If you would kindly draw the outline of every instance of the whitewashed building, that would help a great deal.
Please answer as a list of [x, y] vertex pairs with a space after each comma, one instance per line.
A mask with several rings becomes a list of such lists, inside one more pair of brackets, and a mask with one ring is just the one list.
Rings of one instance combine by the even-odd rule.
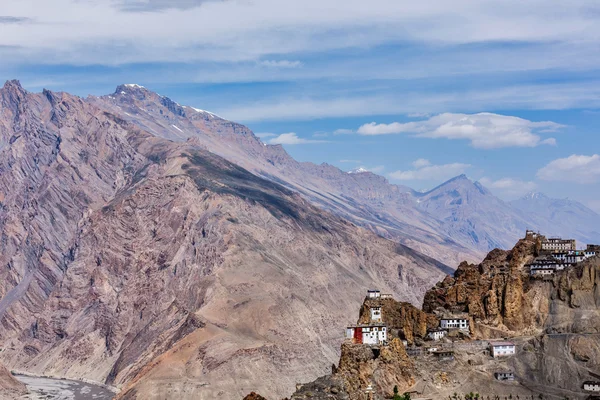
[[388, 293], [383, 293], [380, 295], [381, 299], [392, 299], [393, 297], [393, 295]]
[[378, 290], [368, 290], [367, 293], [367, 297], [370, 298], [380, 298], [381, 294], [382, 293]]
[[447, 332], [446, 330], [440, 329], [433, 329], [429, 331], [427, 337], [435, 341], [436, 341], [440, 340], [446, 336]]
[[553, 252], [558, 251], [572, 251], [576, 250], [576, 241], [572, 239], [549, 238], [541, 242], [541, 250]]
[[376, 345], [385, 344], [387, 341], [387, 326], [383, 324], [374, 324], [372, 325], [360, 325], [350, 326], [346, 328], [346, 339], [351, 339], [354, 343], [361, 344]]
[[588, 381], [583, 383], [583, 388], [585, 391], [594, 392], [600, 392], [600, 382], [594, 382]]
[[556, 272], [557, 268], [550, 266], [536, 266], [535, 268], [533, 267], [530, 268], [530, 275], [533, 276], [545, 276], [552, 275]]
[[445, 329], [453, 329], [468, 330], [469, 328], [469, 321], [465, 318], [442, 318], [440, 321], [440, 328]]
[[382, 322], [382, 308], [380, 307], [370, 307], [370, 320], [373, 322]]
[[567, 254], [565, 258], [565, 262], [569, 264], [575, 264], [583, 261], [587, 258], [584, 252], [582, 251], [572, 251]]
[[515, 378], [515, 376], [513, 372], [505, 371], [501, 371], [503, 372], [496, 372], [495, 371], [494, 376], [497, 380], [504, 381], [513, 381]]
[[510, 356], [516, 354], [516, 348], [515, 344], [511, 342], [500, 341], [498, 342], [490, 342], [490, 350], [493, 357]]

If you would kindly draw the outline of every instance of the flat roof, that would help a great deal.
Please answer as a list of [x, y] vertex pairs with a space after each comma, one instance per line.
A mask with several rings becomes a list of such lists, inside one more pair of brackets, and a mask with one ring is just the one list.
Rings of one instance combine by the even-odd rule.
[[491, 346], [495, 347], [500, 346], [515, 346], [515, 344], [511, 342], [505, 341], [492, 341], [494, 342], [489, 342]]

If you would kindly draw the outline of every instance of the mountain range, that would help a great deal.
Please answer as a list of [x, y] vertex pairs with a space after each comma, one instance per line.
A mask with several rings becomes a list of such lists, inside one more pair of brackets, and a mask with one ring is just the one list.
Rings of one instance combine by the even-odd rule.
[[[246, 127], [200, 109], [182, 105], [135, 84], [120, 85], [113, 94], [85, 99], [61, 92], [28, 93], [17, 81], [8, 81], [0, 91], [0, 232], [3, 240], [0, 255], [0, 362], [8, 367], [37, 374], [99, 381], [121, 388], [123, 398], [233, 398], [254, 390], [279, 398], [291, 393], [296, 381], [308, 381], [324, 373], [339, 356], [340, 328], [350, 321], [367, 288], [379, 288], [406, 302], [420, 303], [426, 290], [447, 274], [462, 260], [476, 261], [494, 247], [508, 248], [529, 228], [598, 243], [597, 214], [576, 202], [550, 200], [538, 195], [512, 203], [503, 202], [478, 183], [461, 175], [424, 194], [369, 172], [348, 173], [330, 165], [295, 161], [280, 145], [266, 145]], [[542, 201], [548, 204], [542, 212], [533, 212]], [[266, 382], [266, 374], [279, 377]]]

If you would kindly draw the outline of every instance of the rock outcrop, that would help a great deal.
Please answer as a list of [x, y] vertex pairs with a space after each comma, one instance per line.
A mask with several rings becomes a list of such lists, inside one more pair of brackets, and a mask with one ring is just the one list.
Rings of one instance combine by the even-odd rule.
[[593, 257], [575, 266], [556, 273], [552, 278], [544, 280], [531, 279], [525, 265], [539, 254], [540, 245], [539, 240], [528, 238], [519, 241], [511, 251], [493, 250], [478, 266], [464, 262], [460, 265], [452, 277], [447, 277], [426, 293], [424, 298], [423, 309], [428, 312], [455, 312], [468, 313], [474, 323], [474, 329], [479, 337], [484, 338], [502, 335], [516, 336], [546, 333], [600, 333], [600, 297], [597, 290], [600, 285], [600, 257]]
[[421, 343], [426, 337], [429, 329], [438, 327], [439, 323], [437, 318], [434, 314], [425, 312], [407, 302], [399, 302], [392, 298], [376, 299], [371, 299], [367, 298], [362, 305], [358, 322], [360, 324], [366, 324], [370, 322], [370, 307], [381, 307], [382, 311], [382, 322], [386, 324], [390, 335], [407, 341], [409, 345], [415, 344], [417, 341]]
[[414, 385], [415, 381], [413, 374], [413, 363], [406, 353], [404, 346], [398, 338], [393, 338], [388, 345], [375, 348], [364, 345], [346, 342], [341, 345], [342, 352], [338, 367], [334, 367], [331, 375], [322, 377], [313, 382], [301, 385], [291, 397], [292, 400], [311, 398], [318, 399], [337, 399], [364, 400], [368, 399], [366, 391], [369, 387], [376, 393], [389, 397], [393, 396], [393, 388], [396, 387], [402, 391]]

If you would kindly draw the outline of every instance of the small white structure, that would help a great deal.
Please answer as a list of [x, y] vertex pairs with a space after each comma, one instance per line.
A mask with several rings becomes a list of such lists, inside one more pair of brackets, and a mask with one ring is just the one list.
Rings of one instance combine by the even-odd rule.
[[435, 341], [441, 340], [442, 338], [446, 336], [447, 332], [446, 330], [440, 329], [433, 329], [429, 331], [427, 336], [431, 339]]
[[393, 294], [383, 293], [380, 295], [381, 299], [391, 299], [393, 298]]
[[490, 349], [491, 353], [494, 358], [498, 357], [515, 355], [516, 351], [516, 347], [514, 343], [510, 342], [498, 341], [500, 342], [490, 342]]
[[445, 329], [453, 329], [468, 330], [469, 328], [469, 322], [467, 319], [463, 318], [444, 318], [440, 320], [440, 328]]
[[367, 293], [367, 297], [370, 298], [380, 298], [381, 294], [379, 290], [368, 290]]
[[584, 254], [586, 258], [594, 257], [596, 255], [596, 251], [588, 248], [587, 250], [584, 250]]
[[494, 375], [497, 380], [504, 381], [512, 381], [516, 378], [515, 377], [513, 372], [495, 372]]
[[593, 392], [600, 392], [600, 382], [596, 382], [586, 381], [583, 385], [583, 389], [586, 391]]
[[387, 341], [387, 326], [383, 324], [375, 324], [371, 325], [356, 325], [347, 327], [346, 332], [346, 339], [352, 339], [354, 343], [374, 345], [385, 344]]
[[370, 307], [370, 318], [372, 322], [382, 322], [382, 308], [380, 307]]
[[542, 266], [534, 268], [530, 268], [530, 275], [533, 276], [546, 276], [553, 275], [556, 271], [556, 269], [552, 267]]

